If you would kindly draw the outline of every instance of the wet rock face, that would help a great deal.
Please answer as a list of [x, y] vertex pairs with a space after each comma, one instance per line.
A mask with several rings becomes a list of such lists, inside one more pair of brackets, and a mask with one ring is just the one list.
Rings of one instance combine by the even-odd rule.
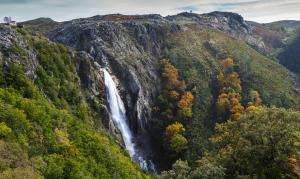
[[[152, 71], [156, 73], [154, 69], [147, 69], [150, 67], [143, 67], [141, 63], [138, 68], [132, 68], [132, 67], [122, 63], [115, 59], [110, 59], [110, 65], [114, 74], [118, 77], [121, 88], [123, 100], [127, 109], [127, 114], [129, 118], [130, 122], [131, 128], [135, 129], [135, 132], [138, 132], [137, 128], [138, 129], [144, 130], [148, 121], [150, 120], [151, 114], [151, 108], [150, 104], [155, 100], [151, 94], [155, 94], [158, 89], [154, 85], [159, 82], [159, 81], [155, 75], [148, 73]], [[143, 74], [136, 70], [144, 71]], [[149, 66], [153, 66], [153, 64], [149, 64]]]

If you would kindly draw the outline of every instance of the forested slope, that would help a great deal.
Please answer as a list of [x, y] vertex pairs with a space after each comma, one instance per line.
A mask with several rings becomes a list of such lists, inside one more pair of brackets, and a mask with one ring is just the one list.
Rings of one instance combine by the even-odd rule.
[[101, 103], [92, 109], [87, 101], [92, 97], [84, 86], [77, 72], [80, 61], [76, 51], [70, 52], [62, 45], [51, 42], [44, 38], [33, 36], [23, 30], [2, 27], [2, 32], [8, 38], [1, 42], [0, 101], [0, 134], [1, 140], [0, 144], [1, 156], [0, 178], [110, 178], [114, 177], [121, 178], [149, 178], [131, 160], [127, 153], [119, 146], [104, 127], [101, 120], [105, 116], [101, 112], [102, 99], [97, 100]]

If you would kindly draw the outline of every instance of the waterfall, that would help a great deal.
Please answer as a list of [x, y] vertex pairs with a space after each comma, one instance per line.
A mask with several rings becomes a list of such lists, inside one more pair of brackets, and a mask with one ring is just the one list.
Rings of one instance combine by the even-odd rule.
[[141, 168], [147, 170], [149, 169], [154, 170], [154, 169], [153, 165], [151, 161], [147, 161], [140, 155], [139, 155], [135, 145], [133, 141], [133, 136], [131, 131], [128, 125], [128, 121], [126, 116], [126, 112], [123, 101], [122, 100], [119, 95], [118, 91], [114, 82], [112, 78], [108, 72], [104, 69], [103, 70], [104, 74], [104, 78], [106, 90], [107, 100], [109, 104], [110, 112], [113, 120], [117, 127], [120, 131], [127, 151], [132, 159], [139, 164]]

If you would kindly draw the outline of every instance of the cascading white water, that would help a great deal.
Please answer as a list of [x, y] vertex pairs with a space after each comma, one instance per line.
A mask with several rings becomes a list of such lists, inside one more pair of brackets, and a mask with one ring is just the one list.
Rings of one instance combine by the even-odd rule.
[[138, 162], [141, 167], [142, 168], [147, 170], [148, 168], [146, 160], [144, 160], [142, 156], [139, 156], [136, 150], [135, 145], [133, 141], [133, 136], [131, 131], [128, 125], [124, 104], [121, 98], [120, 97], [115, 84], [109, 73], [104, 69], [103, 68], [106, 91], [107, 98], [109, 105], [112, 118], [117, 127], [120, 131], [122, 135], [123, 140], [125, 144], [126, 149], [128, 152], [130, 156], [134, 161]]

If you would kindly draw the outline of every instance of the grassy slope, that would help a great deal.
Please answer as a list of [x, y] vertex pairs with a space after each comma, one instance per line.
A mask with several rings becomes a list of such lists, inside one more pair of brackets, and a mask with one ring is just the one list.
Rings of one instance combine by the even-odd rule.
[[[0, 151], [4, 151], [0, 154], [0, 178], [16, 178], [26, 176], [29, 178], [37, 178], [41, 176], [48, 178], [110, 178], [114, 177], [121, 178], [148, 178], [148, 175], [140, 171], [139, 167], [131, 161], [130, 157], [120, 148], [102, 127], [96, 127], [94, 121], [102, 119], [92, 119], [92, 112], [86, 102], [85, 90], [81, 88], [75, 69], [76, 62], [76, 58], [71, 57], [64, 46], [52, 43], [44, 39], [33, 37], [22, 31], [27, 37], [17, 34], [26, 39], [29, 44], [29, 49], [37, 53], [39, 64], [37, 68], [37, 77], [34, 83], [25, 76], [22, 66], [25, 66], [26, 52], [15, 44], [13, 50], [3, 51], [4, 56], [0, 57], [1, 66], [0, 83]], [[9, 57], [19, 57], [20, 65], [11, 63], [7, 63]]]
[[245, 100], [250, 89], [258, 90], [263, 100], [265, 105], [271, 105], [287, 107], [296, 107], [299, 100], [299, 92], [292, 76], [284, 67], [262, 55], [241, 41], [236, 40], [218, 31], [202, 29], [203, 30], [190, 28], [189, 30], [181, 33], [173, 34], [168, 41], [168, 46], [165, 50], [166, 56], [170, 58], [172, 62], [180, 71], [188, 85], [192, 90], [195, 96], [195, 100], [193, 109], [194, 115], [192, 120], [186, 122], [188, 127], [187, 133], [190, 147], [187, 153], [189, 159], [196, 159], [197, 155], [203, 154], [205, 148], [209, 147], [208, 137], [212, 131], [211, 128], [215, 122], [213, 108], [217, 93], [216, 76], [218, 74], [219, 64], [218, 59], [203, 44], [208, 41], [213, 41], [216, 46], [228, 56], [232, 57], [237, 65], [235, 67], [241, 77], [243, 92], [243, 97]]

